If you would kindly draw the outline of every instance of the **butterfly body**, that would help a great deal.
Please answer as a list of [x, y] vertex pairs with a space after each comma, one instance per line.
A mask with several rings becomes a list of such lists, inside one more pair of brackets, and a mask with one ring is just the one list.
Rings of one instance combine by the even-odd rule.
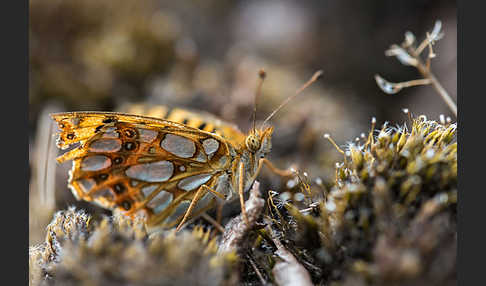
[[61, 130], [56, 144], [61, 150], [78, 143], [75, 148], [58, 157], [58, 163], [73, 159], [73, 165], [69, 178], [69, 186], [76, 198], [94, 203], [111, 210], [117, 209], [130, 216], [141, 215], [146, 217], [148, 226], [171, 227], [180, 224], [189, 218], [189, 214], [193, 217], [225, 201], [233, 199], [235, 194], [242, 196], [242, 192], [249, 190], [259, 170], [260, 161], [271, 150], [271, 136], [273, 128], [264, 128], [260, 130], [253, 130], [246, 136], [234, 126], [223, 122], [216, 118], [205, 114], [200, 115], [183, 109], [170, 110], [164, 107], [147, 113], [159, 118], [122, 113], [106, 112], [74, 112], [51, 114]]

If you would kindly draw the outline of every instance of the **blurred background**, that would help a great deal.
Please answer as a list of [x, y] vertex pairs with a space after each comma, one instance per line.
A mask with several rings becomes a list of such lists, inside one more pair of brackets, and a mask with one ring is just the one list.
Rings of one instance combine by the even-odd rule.
[[[317, 70], [324, 70], [323, 78], [283, 109], [271, 122], [275, 127], [271, 160], [282, 169], [295, 164], [312, 179], [333, 180], [335, 162], [343, 158], [322, 135], [328, 132], [340, 146], [369, 130], [371, 117], [376, 117], [378, 125], [388, 120], [392, 125], [405, 123], [407, 119], [401, 110], [407, 107], [414, 115], [424, 114], [429, 118], [438, 120], [440, 114], [453, 117], [446, 105], [430, 86], [407, 88], [395, 95], [386, 95], [376, 85], [374, 77], [377, 73], [393, 83], [421, 78], [416, 70], [384, 55], [384, 51], [392, 44], [401, 44], [405, 31], [412, 31], [420, 42], [432, 28], [436, 20], [441, 20], [445, 36], [433, 47], [437, 56], [432, 62], [432, 71], [455, 101], [457, 92], [457, 31], [456, 2], [416, 0], [404, 1], [229, 1], [215, 0], [175, 1], [153, 0], [136, 1], [98, 0], [71, 1], [61, 0], [30, 0], [30, 50], [29, 121], [31, 178], [30, 183], [30, 244], [43, 240], [45, 226], [55, 211], [74, 204], [94, 211], [101, 210], [75, 200], [67, 187], [67, 175], [71, 162], [59, 166], [54, 159], [58, 155], [52, 142], [55, 129], [47, 115], [51, 112], [90, 110], [108, 111], [121, 110], [133, 104], [165, 105], [204, 110], [236, 124], [245, 132], [249, 127], [259, 69], [264, 68], [268, 75], [259, 101], [257, 119], [262, 120]], [[280, 179], [266, 173], [262, 181], [269, 188], [278, 188]]]

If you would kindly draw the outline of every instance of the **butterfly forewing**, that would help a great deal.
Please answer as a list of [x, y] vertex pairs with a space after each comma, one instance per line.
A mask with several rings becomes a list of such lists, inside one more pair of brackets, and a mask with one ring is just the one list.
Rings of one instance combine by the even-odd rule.
[[[147, 215], [149, 224], [158, 224], [163, 223], [169, 226], [176, 224], [182, 217], [190, 201], [199, 187], [204, 184], [210, 187], [214, 186], [220, 174], [229, 168], [229, 149], [227, 141], [218, 135], [175, 122], [153, 118], [119, 113], [97, 112], [54, 113], [52, 117], [57, 122], [61, 131], [58, 138], [58, 146], [62, 149], [77, 143], [77, 147], [59, 157], [57, 161], [73, 160], [73, 167], [70, 173], [69, 186], [77, 198], [94, 202], [108, 209], [118, 208], [130, 216], [142, 212]], [[208, 192], [203, 198], [193, 213], [203, 211], [214, 203], [214, 196]]]

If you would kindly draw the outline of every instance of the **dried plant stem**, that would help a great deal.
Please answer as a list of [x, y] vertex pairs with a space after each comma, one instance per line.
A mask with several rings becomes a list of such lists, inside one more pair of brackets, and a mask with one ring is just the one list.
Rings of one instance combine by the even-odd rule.
[[429, 78], [425, 78], [423, 79], [411, 80], [411, 81], [396, 83], [397, 87], [402, 88], [411, 87], [421, 85], [428, 85], [432, 83], [430, 79]]
[[419, 54], [414, 51], [410, 51], [413, 56], [417, 61], [417, 63], [416, 67], [423, 77], [430, 80], [430, 82], [434, 88], [437, 92], [442, 98], [448, 106], [456, 118], [457, 118], [457, 106], [450, 96], [430, 70], [430, 69], [425, 66], [418, 55]]

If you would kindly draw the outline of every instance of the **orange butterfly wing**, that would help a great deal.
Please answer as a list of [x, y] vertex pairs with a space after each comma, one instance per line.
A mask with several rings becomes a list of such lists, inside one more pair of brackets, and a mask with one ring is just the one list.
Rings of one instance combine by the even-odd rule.
[[[147, 215], [149, 224], [158, 224], [162, 222], [169, 227], [175, 225], [182, 217], [191, 199], [200, 185], [214, 186], [219, 175], [230, 166], [228, 141], [218, 135], [171, 121], [141, 116], [108, 112], [71, 112], [51, 115], [61, 130], [57, 143], [58, 147], [65, 149], [73, 145], [79, 145], [57, 158], [58, 162], [73, 160], [73, 166], [70, 172], [69, 187], [78, 199], [94, 202], [107, 209], [118, 209], [131, 216], [142, 212]], [[213, 197], [208, 196], [207, 200], [197, 205], [202, 210], [212, 205]]]

